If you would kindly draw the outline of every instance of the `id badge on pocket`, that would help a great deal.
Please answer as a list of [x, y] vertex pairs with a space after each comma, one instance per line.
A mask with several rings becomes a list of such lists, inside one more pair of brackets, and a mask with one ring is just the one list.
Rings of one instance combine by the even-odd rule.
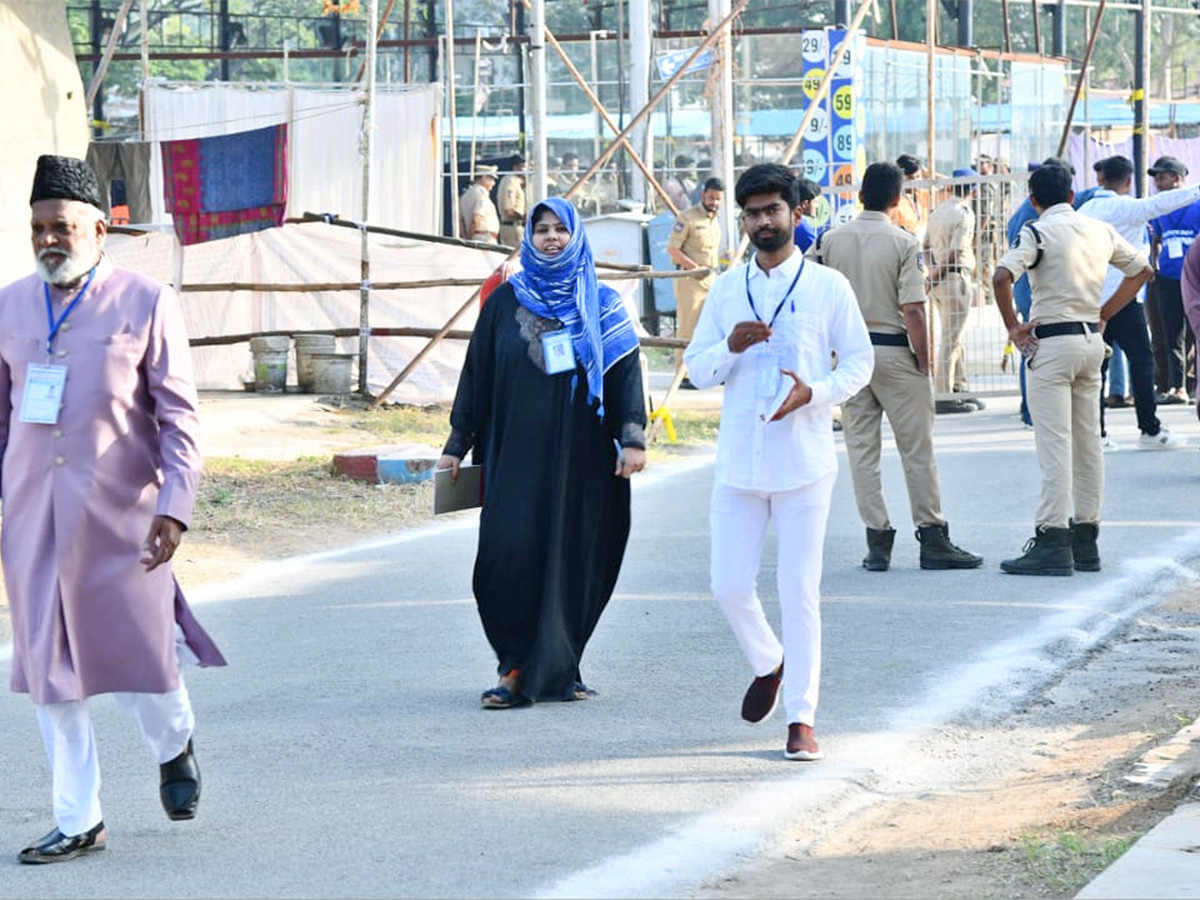
[[756, 389], [757, 397], [766, 398], [774, 397], [779, 390], [781, 376], [779, 358], [774, 349], [765, 344], [759, 346], [755, 359]]
[[575, 356], [570, 332], [566, 330], [542, 333], [541, 337], [546, 373], [553, 375], [575, 370], [576, 365]]
[[36, 424], [57, 424], [66, 379], [67, 366], [47, 364], [28, 364], [26, 371], [26, 376], [19, 417], [19, 422]]

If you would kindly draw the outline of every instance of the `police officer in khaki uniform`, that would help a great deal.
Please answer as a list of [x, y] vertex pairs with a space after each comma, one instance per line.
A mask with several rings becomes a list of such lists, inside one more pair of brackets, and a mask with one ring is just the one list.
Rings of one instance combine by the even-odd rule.
[[495, 186], [498, 169], [495, 165], [477, 164], [473, 182], [462, 194], [459, 207], [461, 234], [464, 238], [493, 244], [498, 242], [500, 222], [496, 208], [490, 197], [490, 191]]
[[[997, 304], [1012, 341], [1026, 357], [1028, 398], [1042, 478], [1040, 499], [1035, 518], [1035, 533], [1021, 557], [1001, 562], [1002, 570], [1011, 574], [1070, 575], [1075, 571], [1098, 571], [1100, 567], [1097, 539], [1104, 475], [1099, 418], [1102, 362], [1104, 357], [1103, 325], [1130, 301], [1153, 273], [1146, 255], [1120, 236], [1110, 224], [1073, 211], [1072, 173], [1061, 165], [1042, 165], [1029, 179], [1030, 200], [1040, 218], [1025, 225], [1010, 250], [999, 260], [993, 281]], [[1020, 324], [1013, 309], [1013, 282], [1027, 272], [1033, 296], [1029, 323]], [[1102, 289], [1108, 265], [1118, 268], [1125, 276], [1109, 299], [1101, 305]]]
[[904, 177], [899, 165], [883, 161], [866, 167], [859, 196], [864, 209], [853, 221], [821, 234], [805, 256], [839, 271], [849, 279], [869, 330], [876, 361], [870, 383], [842, 405], [842, 424], [858, 509], [865, 525], [868, 553], [862, 565], [871, 572], [888, 570], [895, 533], [891, 525], [881, 483], [881, 419], [887, 414], [904, 470], [922, 569], [978, 568], [984, 560], [952, 544], [941, 510], [939, 479], [933, 449], [934, 410], [926, 327], [926, 301], [920, 243], [914, 235], [893, 225], [891, 214], [900, 201]]
[[[710, 178], [704, 184], [699, 203], [684, 210], [677, 218], [667, 244], [667, 252], [680, 270], [710, 268], [711, 272], [702, 278], [674, 278], [674, 287], [676, 302], [676, 338], [690, 340], [707, 294], [717, 275], [716, 269], [719, 263], [720, 225], [717, 216], [724, 193], [724, 185], [720, 179]], [[682, 351], [676, 351], [676, 365], [682, 361]], [[685, 380], [682, 387], [691, 388], [691, 380]]]
[[[935, 406], [937, 412], [973, 412], [978, 405], [965, 399], [951, 399], [944, 396], [952, 392], [964, 392], [968, 389], [963, 358], [963, 336], [972, 299], [975, 295], [976, 256], [974, 247], [975, 217], [971, 202], [975, 190], [972, 184], [955, 184], [952, 195], [934, 208], [929, 218], [925, 242], [931, 259], [929, 275], [932, 296], [940, 318], [940, 336], [935, 374], [936, 393], [943, 397]], [[976, 174], [973, 169], [954, 169], [953, 178], [971, 177]]]
[[497, 194], [500, 217], [499, 237], [501, 243], [507, 246], [515, 247], [519, 245], [524, 235], [527, 210], [525, 187], [525, 179], [526, 163], [523, 157], [515, 156], [512, 162], [512, 172], [501, 179]]

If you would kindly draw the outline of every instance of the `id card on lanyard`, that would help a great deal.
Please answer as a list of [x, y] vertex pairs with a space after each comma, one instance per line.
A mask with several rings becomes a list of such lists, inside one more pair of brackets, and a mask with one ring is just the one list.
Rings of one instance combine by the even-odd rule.
[[571, 335], [568, 330], [563, 329], [558, 331], [542, 333], [541, 337], [544, 360], [547, 374], [554, 375], [573, 370], [577, 367]]
[[54, 338], [69, 315], [81, 301], [92, 283], [96, 270], [93, 266], [83, 287], [58, 318], [54, 317], [49, 285], [43, 284], [48, 326], [48, 335], [46, 343], [47, 362], [41, 365], [31, 363], [27, 365], [26, 374], [19, 415], [19, 421], [24, 423], [53, 425], [57, 423], [67, 378], [67, 366], [50, 363]]
[[[782, 374], [781, 369], [793, 366], [789, 348], [784, 342], [776, 341], [772, 346], [772, 338], [769, 339], [753, 348], [755, 359], [756, 393], [760, 398], [773, 398], [780, 391]], [[802, 256], [797, 272], [776, 308], [769, 322], [764, 323], [772, 328], [785, 305], [791, 301], [791, 312], [795, 313], [795, 303], [792, 294], [803, 272], [805, 261]], [[750, 287], [750, 263], [746, 268], [746, 296], [755, 318], [760, 322], [764, 321], [757, 308]]]

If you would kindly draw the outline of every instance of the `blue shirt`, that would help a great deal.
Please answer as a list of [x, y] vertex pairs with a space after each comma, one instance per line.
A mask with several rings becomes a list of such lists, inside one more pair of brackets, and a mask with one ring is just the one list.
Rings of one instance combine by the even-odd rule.
[[1093, 186], [1076, 193], [1072, 202], [1073, 208], [1078, 211], [1081, 206], [1093, 197], [1099, 188], [1095, 186]]
[[1161, 246], [1158, 258], [1158, 276], [1174, 280], [1181, 280], [1183, 261], [1190, 246], [1200, 230], [1200, 203], [1194, 203], [1152, 220], [1150, 224], [1151, 234], [1160, 241]]
[[[1040, 218], [1027, 196], [1009, 220], [1007, 226], [1008, 246], [1012, 246], [1017, 242], [1017, 238], [1026, 223]], [[1027, 276], [1023, 274], [1015, 283], [1013, 289], [1014, 304], [1021, 315], [1027, 321], [1032, 303], [1031, 287]]]
[[801, 253], [806, 252], [809, 247], [814, 243], [818, 232], [810, 225], [808, 221], [802, 218], [799, 224], [794, 231], [794, 241]]

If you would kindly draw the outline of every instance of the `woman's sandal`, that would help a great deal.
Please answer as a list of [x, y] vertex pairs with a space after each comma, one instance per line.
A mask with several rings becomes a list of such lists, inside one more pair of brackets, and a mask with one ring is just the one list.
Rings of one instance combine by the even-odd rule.
[[518, 680], [517, 670], [513, 670], [501, 677], [499, 685], [483, 692], [481, 696], [481, 704], [484, 709], [505, 709], [527, 705], [530, 701], [517, 692]]
[[597, 691], [589, 688], [582, 682], [575, 682], [572, 689], [571, 695], [569, 699], [576, 701], [586, 700], [597, 695]]

